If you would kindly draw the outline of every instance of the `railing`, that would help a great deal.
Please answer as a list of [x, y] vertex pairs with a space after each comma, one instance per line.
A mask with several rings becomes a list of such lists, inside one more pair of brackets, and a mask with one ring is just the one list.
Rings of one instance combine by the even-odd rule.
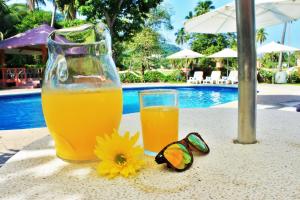
[[42, 79], [43, 75], [43, 68], [26, 68], [26, 75], [29, 80], [29, 78], [36, 79], [40, 79], [38, 80]]
[[33, 81], [31, 80], [38, 79], [38, 80], [42, 79], [43, 71], [43, 69], [39, 68], [28, 68], [22, 67], [20, 68], [0, 68], [0, 84], [6, 86], [9, 84], [14, 84], [17, 86], [19, 86], [27, 83], [28, 80]]
[[11, 83], [15, 83], [17, 87], [18, 86], [22, 84], [22, 82], [27, 80], [26, 69], [24, 68], [0, 68], [1, 76], [0, 82], [5, 85]]

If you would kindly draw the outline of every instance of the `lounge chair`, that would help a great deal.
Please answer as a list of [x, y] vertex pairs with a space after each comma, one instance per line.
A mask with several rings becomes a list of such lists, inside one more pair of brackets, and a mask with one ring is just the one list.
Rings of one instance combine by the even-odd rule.
[[197, 84], [202, 83], [203, 79], [203, 72], [201, 71], [196, 71], [194, 74], [194, 76], [189, 78], [187, 82], [188, 83], [192, 83]]
[[230, 74], [229, 75], [224, 83], [229, 84], [234, 84], [238, 83], [238, 71], [234, 70], [236, 71], [230, 71]]
[[225, 84], [228, 79], [228, 77], [226, 76], [222, 76], [222, 77], [219, 81], [218, 83], [221, 84]]
[[210, 74], [212, 75], [207, 77], [206, 78], [203, 82], [203, 83], [207, 83], [214, 84], [214, 83], [218, 84], [221, 76], [221, 72], [219, 71], [214, 71]]

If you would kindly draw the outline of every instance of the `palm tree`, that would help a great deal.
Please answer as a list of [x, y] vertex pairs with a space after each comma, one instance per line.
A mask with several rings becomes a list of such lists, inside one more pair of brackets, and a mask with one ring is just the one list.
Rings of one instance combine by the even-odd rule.
[[58, 8], [59, 8], [59, 9], [64, 15], [66, 20], [71, 20], [76, 19], [76, 17], [77, 9], [75, 0], [55, 0]]
[[53, 27], [55, 22], [55, 18], [57, 10], [57, 7], [64, 15], [66, 20], [71, 20], [76, 19], [76, 15], [77, 11], [75, 0], [50, 0], [53, 4], [52, 16], [51, 23], [51, 27]]
[[204, 14], [208, 12], [213, 9], [215, 9], [215, 6], [213, 6], [213, 2], [209, 0], [205, 0], [207, 1], [199, 1], [197, 5], [194, 10], [197, 17], [198, 16]]
[[40, 4], [45, 5], [46, 5], [45, 1], [43, 0], [26, 0], [27, 4], [28, 7], [30, 11], [32, 11], [36, 9], [36, 6], [38, 9]]
[[260, 43], [261, 44], [267, 39], [267, 35], [269, 34], [266, 33], [264, 28], [261, 28], [257, 30], [256, 35], [256, 41]]
[[4, 0], [0, 0], [0, 15], [2, 15], [8, 12], [8, 10], [9, 10], [7, 5], [6, 4]]
[[175, 33], [176, 38], [175, 42], [180, 45], [184, 44], [187, 40], [186, 34], [184, 30], [184, 28], [182, 28], [178, 30], [179, 31]]
[[77, 9], [76, 10], [75, 0], [71, 0], [68, 4], [66, 4], [64, 9], [65, 17], [67, 20], [71, 20], [76, 19], [76, 15]]
[[193, 18], [193, 14], [191, 10], [189, 13], [185, 18], [185, 19], [189, 19]]

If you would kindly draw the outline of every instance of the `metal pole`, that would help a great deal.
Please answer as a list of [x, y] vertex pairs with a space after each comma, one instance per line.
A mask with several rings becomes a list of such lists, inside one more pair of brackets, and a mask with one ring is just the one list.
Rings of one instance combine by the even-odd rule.
[[228, 57], [227, 60], [227, 78], [228, 76], [228, 70], [229, 66], [228, 61]]
[[251, 144], [256, 143], [256, 91], [257, 93], [256, 86], [256, 61], [255, 26], [255, 0], [236, 0], [236, 4], [237, 36], [238, 45], [239, 83], [239, 92], [238, 115], [238, 137], [236, 141], [238, 143], [247, 144]]
[[[285, 22], [284, 24], [281, 40], [281, 44], [284, 45], [285, 37], [287, 26], [287, 22]], [[278, 71], [282, 71], [282, 64], [283, 56], [283, 52], [280, 52], [278, 64]]]

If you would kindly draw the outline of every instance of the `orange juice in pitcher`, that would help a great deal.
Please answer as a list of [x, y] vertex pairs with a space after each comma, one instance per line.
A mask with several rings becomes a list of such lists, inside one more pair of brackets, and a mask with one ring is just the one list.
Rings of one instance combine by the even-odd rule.
[[122, 107], [122, 93], [121, 89], [97, 89], [93, 91], [75, 91], [65, 92], [55, 91], [45, 92], [42, 94], [43, 110], [46, 122], [53, 138], [54, 138], [58, 156], [67, 160], [93, 160], [97, 158], [93, 154], [97, 136], [104, 136], [104, 134], [109, 134], [113, 132], [113, 128], [117, 130], [121, 119]]

